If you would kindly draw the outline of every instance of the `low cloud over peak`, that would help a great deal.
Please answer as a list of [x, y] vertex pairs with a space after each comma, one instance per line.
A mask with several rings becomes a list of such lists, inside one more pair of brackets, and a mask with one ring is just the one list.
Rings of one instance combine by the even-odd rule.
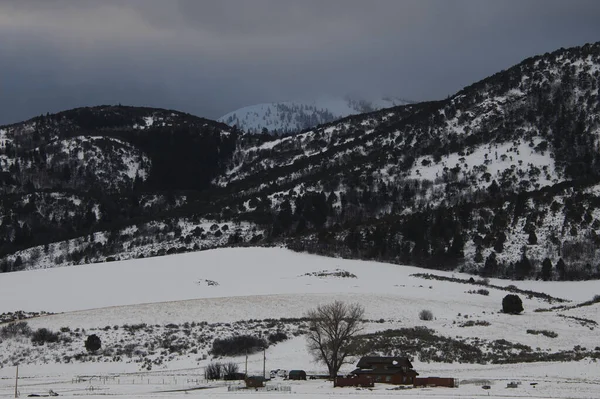
[[352, 0], [312, 1], [273, 0], [157, 1], [152, 0], [104, 1], [25, 0], [0, 3], [0, 73], [3, 78], [0, 94], [0, 123], [9, 123], [39, 114], [78, 106], [105, 103], [122, 103], [174, 108], [214, 119], [238, 107], [255, 103], [361, 92], [389, 94], [417, 100], [442, 98], [475, 81], [533, 55], [597, 40], [600, 36], [600, 3], [593, 1], [526, 0], [517, 2], [484, 2], [477, 0], [356, 1]]

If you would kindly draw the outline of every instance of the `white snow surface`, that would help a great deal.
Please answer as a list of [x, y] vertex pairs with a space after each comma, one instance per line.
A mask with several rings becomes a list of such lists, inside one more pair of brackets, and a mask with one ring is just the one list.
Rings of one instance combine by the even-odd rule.
[[[386, 319], [384, 323], [370, 322], [364, 326], [369, 331], [424, 325], [445, 336], [477, 337], [490, 340], [501, 338], [546, 350], [572, 349], [576, 344], [592, 349], [599, 344], [597, 332], [559, 314], [600, 321], [599, 304], [561, 311], [537, 312], [533, 310], [553, 306], [541, 300], [522, 296], [525, 312], [517, 317], [500, 313], [501, 301], [507, 292], [489, 287], [489, 296], [466, 293], [478, 286], [413, 277], [413, 273], [432, 273], [443, 276], [465, 278], [470, 276], [390, 264], [323, 257], [293, 252], [282, 248], [230, 248], [144, 259], [0, 274], [0, 312], [21, 310], [65, 312], [27, 320], [32, 328], [46, 327], [56, 330], [64, 326], [89, 329], [112, 325], [139, 323], [157, 324], [207, 321], [211, 323], [270, 318], [299, 317], [316, 305], [338, 300], [363, 303], [368, 320]], [[394, 395], [426, 398], [487, 396], [488, 392], [481, 389], [482, 381], [489, 382], [492, 397], [599, 398], [600, 365], [585, 358], [579, 362], [501, 365], [444, 364], [412, 362], [421, 376], [451, 376], [463, 381], [459, 389], [431, 388], [390, 391], [391, 385], [379, 384], [372, 390], [334, 389], [330, 382], [320, 380], [303, 382], [276, 380], [268, 384], [291, 386], [292, 396], [327, 398], [351, 395], [374, 397]], [[187, 392], [191, 397], [280, 397], [282, 392], [228, 391], [226, 384], [202, 381], [203, 368], [212, 360], [183, 357], [146, 372], [141, 372], [135, 362], [28, 364], [20, 368], [21, 396], [32, 393], [47, 393], [50, 388], [64, 396], [90, 396], [117, 395], [122, 398], [173, 397], [184, 392], [162, 392], [208, 385], [212, 389]], [[304, 369], [313, 373], [325, 373], [324, 366], [313, 362], [307, 351], [305, 337], [299, 336], [267, 349], [267, 369]], [[599, 292], [597, 281], [571, 282], [511, 281], [491, 279], [490, 284], [502, 286], [513, 284], [520, 288], [546, 293], [573, 301], [570, 305], [590, 299]], [[14, 393], [14, 367], [0, 367], [0, 398]], [[262, 353], [249, 356], [249, 373], [262, 373]], [[489, 321], [492, 325], [462, 328], [457, 325], [465, 319]], [[529, 328], [556, 331], [558, 338], [527, 334]], [[427, 322], [419, 320], [418, 314], [421, 309], [431, 310], [436, 318]], [[335, 277], [330, 274], [338, 269], [354, 274], [356, 278]], [[504, 388], [509, 381], [522, 382], [516, 390]], [[83, 375], [98, 377], [74, 383], [73, 377]], [[244, 358], [232, 358], [235, 362], [244, 367]], [[5, 341], [0, 350], [10, 349], [11, 344]], [[348, 364], [343, 370], [350, 371], [354, 367]]]
[[[532, 148], [544, 140], [540, 137], [536, 137], [530, 144], [524, 141], [485, 145], [476, 147], [473, 151], [467, 155], [462, 156], [457, 153], [453, 153], [442, 157], [442, 161], [438, 163], [432, 162], [426, 166], [422, 164], [424, 160], [432, 161], [430, 156], [419, 157], [410, 172], [411, 177], [417, 177], [433, 181], [442, 177], [445, 173], [444, 169], [459, 168], [462, 174], [466, 172], [471, 172], [478, 176], [486, 172], [491, 175], [489, 179], [498, 180], [509, 168], [529, 176], [541, 187], [555, 184], [562, 180], [554, 174], [556, 169], [555, 164], [550, 152], [538, 153]], [[528, 173], [532, 168], [539, 169], [539, 175], [531, 175], [534, 173]], [[546, 170], [550, 171], [547, 173], [540, 173]]]
[[[437, 301], [431, 290], [410, 285], [437, 286], [449, 289], [444, 295], [458, 295], [462, 302], [475, 301], [472, 296], [462, 294], [470, 287], [447, 282], [423, 280], [409, 275], [416, 273], [430, 273], [428, 269], [367, 261], [338, 259], [298, 253], [282, 248], [228, 248], [149, 258], [7, 273], [0, 275], [0, 312], [21, 310], [34, 311], [66, 312], [107, 307], [196, 299], [286, 295], [302, 295], [323, 294], [335, 296], [339, 294], [389, 296], [408, 300]], [[598, 292], [597, 282], [550, 282], [524, 281], [514, 284], [521, 288], [529, 288], [574, 301], [586, 301]], [[304, 274], [341, 269], [357, 275], [357, 278], [329, 278], [309, 277]], [[214, 280], [220, 285], [209, 287], [199, 285], [198, 280]], [[457, 273], [435, 271], [438, 275], [471, 277]], [[505, 280], [491, 280], [496, 284], [506, 286], [514, 282]], [[386, 309], [375, 310], [377, 315], [387, 313]], [[255, 309], [262, 314], [272, 309]], [[478, 303], [488, 298], [478, 298]]]

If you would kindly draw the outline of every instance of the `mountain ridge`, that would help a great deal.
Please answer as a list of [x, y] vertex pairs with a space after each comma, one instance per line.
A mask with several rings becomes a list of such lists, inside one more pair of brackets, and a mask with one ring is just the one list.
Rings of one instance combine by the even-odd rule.
[[[148, 126], [146, 111], [129, 110], [126, 128], [113, 126], [120, 117], [102, 116], [84, 131], [65, 123], [63, 136], [105, 136], [127, 142], [149, 159], [147, 178], [136, 179], [111, 193], [86, 193], [87, 201], [79, 199], [84, 191], [67, 194], [64, 180], [57, 179], [57, 191], [43, 191], [11, 169], [11, 146], [0, 155], [3, 177], [3, 216], [12, 222], [0, 225], [3, 246], [2, 271], [142, 257], [225, 246], [282, 245], [298, 250], [351, 258], [368, 259], [509, 278], [575, 279], [600, 277], [600, 253], [595, 249], [600, 240], [600, 152], [599, 148], [600, 126], [600, 43], [594, 43], [529, 58], [514, 66], [473, 84], [445, 100], [408, 104], [348, 117], [286, 137], [246, 134], [218, 122], [182, 117], [173, 126]], [[40, 240], [37, 231], [63, 231], [56, 241]], [[59, 220], [48, 209], [55, 200], [68, 210]], [[196, 161], [198, 154], [210, 154], [208, 168], [204, 169]], [[189, 164], [172, 157], [174, 147], [182, 150]], [[165, 139], [158, 145], [147, 138], [152, 131]], [[41, 130], [22, 127], [28, 138]], [[95, 120], [93, 110], [80, 116], [85, 120]], [[38, 216], [30, 216], [32, 197]], [[127, 165], [114, 161], [118, 171]], [[168, 175], [171, 165], [180, 165]]]
[[369, 100], [352, 98], [348, 97], [324, 97], [316, 100], [302, 101], [289, 101], [269, 103], [263, 103], [244, 107], [228, 113], [216, 120], [238, 128], [249, 133], [258, 133], [285, 134], [295, 133], [343, 118], [350, 115], [366, 113], [399, 105], [405, 105], [412, 102], [394, 97], [385, 97]]

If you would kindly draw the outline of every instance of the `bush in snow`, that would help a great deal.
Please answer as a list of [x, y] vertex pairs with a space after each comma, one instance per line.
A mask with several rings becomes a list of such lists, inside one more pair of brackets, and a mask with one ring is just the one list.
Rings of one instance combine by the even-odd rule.
[[529, 334], [537, 335], [541, 335], [540, 334], [550, 338], [555, 338], [559, 335], [556, 332], [548, 330], [538, 330], [528, 329], [526, 332]]
[[31, 334], [31, 329], [25, 321], [16, 322], [3, 326], [0, 330], [0, 338], [11, 338], [17, 336], [17, 335], [28, 336]]
[[220, 379], [222, 375], [222, 371], [223, 367], [221, 363], [217, 362], [218, 363], [211, 363], [205, 367], [205, 379], [208, 380], [216, 380]]
[[489, 290], [485, 289], [480, 289], [476, 290], [470, 290], [466, 292], [472, 294], [477, 294], [487, 296], [489, 295]]
[[95, 334], [93, 334], [88, 336], [85, 342], [85, 347], [88, 352], [95, 352], [101, 348], [101, 341], [99, 337]]
[[239, 336], [235, 336], [223, 339], [214, 339], [211, 352], [213, 356], [235, 356], [249, 353], [253, 353], [258, 350], [262, 350], [268, 346], [264, 339], [248, 335], [241, 335]]
[[469, 321], [459, 324], [459, 327], [464, 327], [483, 326], [488, 326], [491, 324], [487, 321], [483, 320], [467, 320]]
[[284, 341], [288, 339], [288, 337], [284, 332], [280, 331], [279, 331], [275, 333], [271, 333], [268, 337], [268, 339], [269, 343], [274, 344]]
[[31, 340], [33, 344], [42, 345], [47, 342], [48, 343], [58, 342], [59, 338], [59, 334], [52, 331], [46, 328], [40, 328], [32, 333]]
[[238, 364], [231, 362], [230, 362], [223, 365], [223, 379], [226, 380], [235, 380], [239, 379], [239, 368]]
[[503, 298], [502, 305], [502, 312], [510, 314], [519, 314], [524, 310], [521, 298], [515, 294], [508, 294]]
[[422, 310], [419, 314], [419, 316], [420, 320], [427, 321], [433, 320], [433, 313], [429, 310]]

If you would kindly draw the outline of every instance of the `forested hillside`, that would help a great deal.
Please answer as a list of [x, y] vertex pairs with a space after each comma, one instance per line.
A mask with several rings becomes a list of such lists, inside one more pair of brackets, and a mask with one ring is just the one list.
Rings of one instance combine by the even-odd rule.
[[535, 56], [466, 88], [445, 100], [405, 105], [342, 119], [293, 136], [244, 135], [225, 125], [173, 111], [126, 107], [84, 108], [41, 117], [19, 124], [0, 128], [6, 147], [1, 158], [3, 185], [1, 238], [4, 270], [43, 267], [154, 255], [228, 245], [286, 244], [291, 248], [338, 256], [372, 259], [444, 269], [457, 269], [485, 275], [521, 278], [572, 279], [600, 277], [600, 255], [597, 251], [600, 229], [600, 94], [600, 43]]

